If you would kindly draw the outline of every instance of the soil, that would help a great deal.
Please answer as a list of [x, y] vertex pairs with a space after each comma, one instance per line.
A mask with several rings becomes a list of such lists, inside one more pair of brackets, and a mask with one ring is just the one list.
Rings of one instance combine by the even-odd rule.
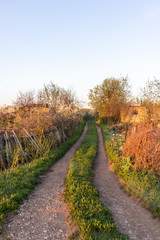
[[160, 222], [158, 219], [154, 219], [151, 213], [147, 210], [143, 208], [137, 200], [127, 196], [125, 192], [120, 188], [121, 184], [118, 178], [114, 173], [109, 167], [109, 163], [106, 154], [102, 136], [101, 129], [97, 126], [98, 138], [98, 154], [94, 166], [94, 171], [95, 175], [94, 180], [95, 187], [99, 190], [100, 198], [104, 204], [108, 207], [112, 214], [117, 228], [122, 232], [128, 235], [130, 239], [139, 240], [160, 240]]
[[[39, 183], [33, 192], [20, 208], [17, 215], [12, 215], [8, 220], [8, 222], [4, 231], [0, 238], [1, 240], [4, 238], [12, 240], [66, 240], [70, 234], [74, 232], [74, 226], [70, 225], [66, 222], [69, 212], [66, 204], [63, 202], [62, 193], [64, 189], [64, 179], [67, 173], [70, 160], [82, 142], [86, 134], [88, 126], [86, 126], [81, 137], [65, 155], [65, 156], [55, 163], [45, 175], [40, 176]], [[152, 214], [141, 206], [135, 199], [127, 196], [121, 188], [121, 184], [118, 178], [114, 173], [107, 159], [102, 136], [101, 129], [97, 126], [98, 138], [98, 152], [94, 167], [94, 171], [95, 175], [94, 180], [95, 187], [99, 190], [101, 200], [110, 210], [113, 216], [117, 228], [122, 232], [128, 235], [131, 240], [160, 240], [160, 221], [157, 219], [153, 219]]]
[[68, 210], [67, 206], [63, 201], [62, 195], [64, 188], [64, 179], [66, 176], [68, 170], [69, 162], [80, 145], [85, 137], [88, 128], [87, 124], [81, 137], [61, 159], [55, 163], [45, 175], [40, 176], [39, 180], [40, 184], [38, 184], [33, 193], [29, 197], [29, 199], [24, 201], [23, 205], [21, 205], [17, 215], [13, 215], [9, 219], [3, 234], [0, 239], [6, 238], [12, 240], [63, 240], [67, 239], [70, 234], [75, 230], [65, 222], [68, 215]]

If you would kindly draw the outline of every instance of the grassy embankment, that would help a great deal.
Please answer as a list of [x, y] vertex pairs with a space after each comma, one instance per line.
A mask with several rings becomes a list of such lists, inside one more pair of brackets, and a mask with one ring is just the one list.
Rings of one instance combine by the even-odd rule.
[[81, 146], [74, 156], [70, 162], [69, 170], [66, 179], [66, 188], [64, 194], [65, 201], [69, 203], [69, 205], [72, 219], [78, 227], [79, 230], [74, 233], [69, 239], [79, 239], [88, 240], [121, 239], [128, 239], [128, 237], [118, 232], [114, 224], [111, 214], [107, 208], [103, 205], [99, 198], [98, 191], [94, 187], [92, 183], [93, 175], [92, 167], [96, 156], [97, 148], [97, 135], [96, 128], [93, 124], [89, 124], [89, 129], [85, 139]]
[[38, 182], [38, 176], [46, 171], [54, 162], [62, 157], [73, 144], [77, 141], [83, 131], [84, 125], [83, 123], [80, 128], [77, 132], [73, 137], [69, 139], [59, 147], [53, 150], [45, 157], [39, 158], [41, 159], [36, 159], [27, 164], [8, 169], [0, 173], [0, 232], [2, 229], [2, 224], [5, 220], [6, 215], [11, 211], [17, 212], [18, 207], [34, 188], [35, 186]]
[[101, 128], [102, 128], [105, 145], [106, 151], [114, 170], [120, 178], [124, 180], [124, 184], [123, 186], [128, 194], [129, 195], [133, 195], [137, 197], [142, 202], [144, 206], [152, 212], [154, 217], [160, 217], [160, 174], [156, 175], [152, 172], [154, 171], [142, 170], [133, 170], [131, 161], [130, 157], [120, 156], [118, 149], [122, 150], [123, 148], [124, 139], [120, 136], [118, 134], [113, 136], [113, 131], [108, 127], [102, 124]]

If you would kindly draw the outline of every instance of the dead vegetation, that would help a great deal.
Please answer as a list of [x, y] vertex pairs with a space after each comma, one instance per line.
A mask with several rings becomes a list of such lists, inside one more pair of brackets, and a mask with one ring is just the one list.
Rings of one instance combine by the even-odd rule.
[[150, 125], [140, 125], [135, 128], [135, 130], [128, 137], [126, 142], [124, 146], [123, 154], [126, 155], [130, 156], [132, 160], [133, 168], [136, 169], [136, 168], [141, 170], [143, 169], [152, 170], [156, 172], [160, 170], [160, 128], [159, 130], [156, 126]]
[[36, 94], [33, 90], [25, 93], [19, 92], [17, 98], [14, 102], [14, 113], [4, 112], [1, 111], [0, 115], [1, 119], [0, 138], [0, 161], [1, 169], [4, 169], [12, 165], [15, 160], [19, 163], [24, 163], [24, 156], [27, 161], [47, 153], [50, 149], [60, 145], [75, 133], [79, 127], [82, 120], [82, 115], [79, 107], [79, 103], [71, 89], [66, 90], [52, 83], [50, 83]]

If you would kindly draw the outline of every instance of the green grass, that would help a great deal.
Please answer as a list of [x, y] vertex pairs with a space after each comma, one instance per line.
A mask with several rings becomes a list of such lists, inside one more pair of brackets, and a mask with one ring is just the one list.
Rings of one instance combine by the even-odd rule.
[[124, 188], [126, 191], [128, 195], [133, 195], [137, 197], [138, 197], [144, 206], [152, 212], [154, 217], [159, 217], [160, 219], [160, 174], [156, 176], [152, 171], [142, 170], [133, 170], [132, 168], [132, 164], [130, 158], [130, 157], [121, 156], [118, 151], [119, 148], [123, 150], [123, 147], [124, 139], [120, 136], [115, 139], [115, 137], [113, 137], [113, 131], [103, 124], [101, 127], [102, 129], [105, 145], [106, 151], [108, 156], [115, 171], [119, 177], [125, 181], [124, 184]]
[[38, 159], [36, 159], [29, 163], [15, 168], [11, 168], [2, 172], [0, 175], [0, 230], [2, 230], [2, 223], [5, 222], [5, 218], [10, 211], [12, 211], [16, 212], [19, 206], [34, 188], [35, 186], [38, 182], [38, 176], [46, 171], [54, 162], [62, 157], [73, 144], [77, 141], [83, 131], [84, 125], [83, 123], [80, 128], [74, 136], [66, 141], [63, 145], [55, 149], [49, 153], [46, 157]]
[[76, 224], [78, 226], [79, 232], [74, 233], [70, 238], [71, 239], [96, 240], [117, 239], [128, 239], [128, 237], [118, 232], [116, 228], [111, 214], [107, 208], [103, 205], [99, 198], [99, 194], [92, 183], [93, 175], [92, 167], [96, 156], [97, 150], [97, 134], [95, 125], [89, 123], [89, 129], [85, 139], [81, 146], [74, 156], [70, 162], [69, 170], [66, 178], [65, 185], [65, 190], [64, 195], [65, 201], [69, 203], [70, 210], [72, 219]]

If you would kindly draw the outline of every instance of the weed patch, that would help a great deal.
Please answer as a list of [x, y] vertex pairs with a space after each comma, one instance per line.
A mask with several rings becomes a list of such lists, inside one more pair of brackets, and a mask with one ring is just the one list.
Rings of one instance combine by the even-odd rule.
[[[93, 175], [92, 167], [96, 156], [97, 150], [97, 134], [95, 125], [89, 123], [89, 129], [85, 139], [81, 146], [74, 156], [70, 162], [69, 170], [65, 182], [65, 190], [64, 195], [65, 201], [69, 203], [72, 220], [76, 223], [79, 228], [79, 234], [76, 233], [76, 239], [90, 240], [117, 239], [128, 239], [128, 237], [118, 232], [116, 228], [111, 214], [107, 208], [103, 205], [99, 198], [99, 194], [92, 183]], [[71, 239], [75, 239], [74, 233]]]

